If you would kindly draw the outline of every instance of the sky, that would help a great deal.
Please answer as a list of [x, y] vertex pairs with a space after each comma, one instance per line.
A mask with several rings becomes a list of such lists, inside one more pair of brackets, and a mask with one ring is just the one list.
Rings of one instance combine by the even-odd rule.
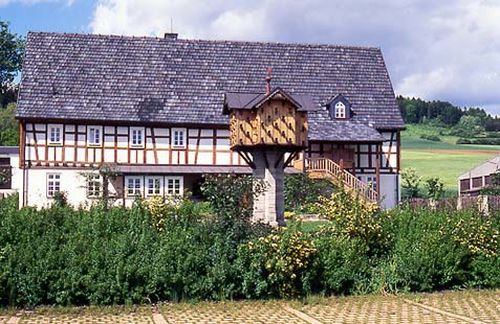
[[381, 47], [396, 95], [413, 96], [429, 100], [444, 100], [460, 106], [482, 107], [494, 115], [500, 115], [500, 0], [265, 0], [16, 0], [0, 0], [0, 20], [9, 20], [12, 32], [24, 35], [29, 31], [47, 31], [150, 36], [162, 36], [164, 32], [175, 31], [180, 38], [317, 43]]

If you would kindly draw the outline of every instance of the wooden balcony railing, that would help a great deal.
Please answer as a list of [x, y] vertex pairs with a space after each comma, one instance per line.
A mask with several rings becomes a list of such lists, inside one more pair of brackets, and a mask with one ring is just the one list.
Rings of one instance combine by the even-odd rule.
[[294, 160], [293, 166], [298, 169], [305, 171], [316, 177], [327, 178], [333, 182], [340, 182], [345, 188], [353, 190], [353, 191], [371, 202], [378, 202], [378, 193], [372, 189], [370, 185], [360, 180], [349, 172], [345, 170], [338, 164], [327, 158], [307, 158], [304, 160]]

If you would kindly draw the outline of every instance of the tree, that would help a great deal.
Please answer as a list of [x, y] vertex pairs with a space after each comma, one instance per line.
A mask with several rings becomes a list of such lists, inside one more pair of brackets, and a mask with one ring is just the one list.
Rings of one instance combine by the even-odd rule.
[[0, 145], [13, 146], [19, 144], [19, 124], [15, 118], [15, 114], [16, 104], [14, 103], [9, 103], [6, 108], [0, 110]]
[[444, 192], [444, 183], [437, 177], [432, 177], [428, 179], [427, 178], [426, 183], [429, 198], [436, 200], [439, 200], [442, 196]]
[[21, 63], [24, 52], [24, 47], [25, 43], [23, 38], [9, 31], [9, 23], [0, 20], [0, 103], [3, 106], [12, 101], [7, 101], [6, 99], [12, 100], [13, 97], [15, 101], [15, 92], [17, 91], [17, 87], [13, 86], [12, 83], [16, 75], [21, 70]]
[[419, 186], [422, 179], [421, 178], [417, 173], [415, 169], [411, 168], [408, 168], [403, 170], [401, 174], [402, 180], [402, 186], [405, 191], [405, 195], [409, 198], [413, 198], [418, 197], [419, 193]]

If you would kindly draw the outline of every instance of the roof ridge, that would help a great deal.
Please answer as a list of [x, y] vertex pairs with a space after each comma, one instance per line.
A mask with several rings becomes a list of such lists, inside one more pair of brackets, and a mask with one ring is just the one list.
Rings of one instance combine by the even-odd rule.
[[247, 40], [213, 39], [206, 39], [194, 38], [190, 39], [186, 38], [179, 38], [175, 40], [157, 36], [143, 36], [125, 35], [107, 34], [85, 33], [54, 32], [38, 31], [29, 31], [28, 35], [32, 34], [45, 35], [75, 36], [105, 37], [127, 39], [138, 39], [161, 40], [186, 43], [191, 42], [220, 43], [231, 44], [244, 44], [267, 45], [271, 45], [309, 47], [343, 48], [349, 49], [372, 50], [381, 51], [380, 47], [371, 46], [351, 45], [332, 44], [324, 43], [291, 42], [281, 41], [257, 41], [253, 40], [245, 41]]

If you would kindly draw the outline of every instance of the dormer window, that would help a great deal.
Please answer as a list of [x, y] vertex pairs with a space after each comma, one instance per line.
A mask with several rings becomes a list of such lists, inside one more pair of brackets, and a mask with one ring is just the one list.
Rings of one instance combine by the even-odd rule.
[[351, 118], [352, 116], [351, 106], [349, 101], [341, 94], [337, 94], [339, 95], [334, 96], [331, 100], [327, 102], [326, 106], [329, 112], [330, 118], [340, 120], [346, 120]]
[[334, 107], [335, 111], [335, 118], [341, 119], [345, 119], [346, 117], [346, 107], [344, 103], [339, 101], [339, 102], [336, 103]]

